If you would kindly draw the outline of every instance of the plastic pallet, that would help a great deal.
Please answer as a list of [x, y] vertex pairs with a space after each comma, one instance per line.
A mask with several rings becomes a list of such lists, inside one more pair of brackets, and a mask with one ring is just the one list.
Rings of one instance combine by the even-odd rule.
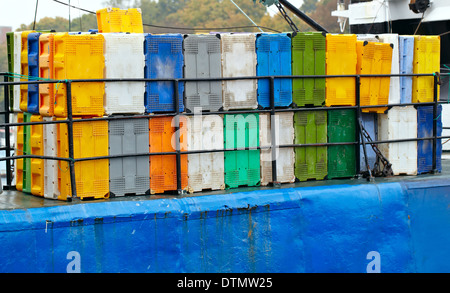
[[[54, 37], [55, 46], [54, 63], [55, 74], [54, 79], [60, 80], [71, 79], [104, 79], [104, 37], [100, 34], [70, 35], [67, 33], [56, 33]], [[96, 116], [101, 117], [104, 113], [104, 107], [103, 103], [105, 82], [77, 82], [72, 84], [72, 112], [74, 116]], [[67, 117], [67, 106], [66, 85], [63, 83], [54, 83], [56, 99], [54, 109], [54, 115], [58, 117]]]
[[[417, 110], [412, 106], [402, 106], [404, 107], [395, 106], [388, 110], [387, 114], [378, 114], [378, 140], [404, 139], [409, 138], [417, 138]], [[394, 175], [406, 174], [407, 175], [417, 175], [417, 141], [411, 141], [407, 142], [385, 143], [377, 145], [381, 152], [388, 160], [392, 164], [392, 168]], [[383, 167], [382, 163], [379, 167]]]
[[[192, 193], [207, 189], [216, 190], [225, 189], [224, 178], [224, 152], [212, 152], [208, 153], [188, 154], [188, 191]], [[189, 118], [187, 146], [188, 151], [199, 150], [223, 149], [223, 117], [218, 115], [210, 115], [202, 116], [196, 115]]]
[[[440, 53], [441, 45], [439, 36], [416, 36], [414, 38], [414, 48], [413, 71], [414, 74], [433, 74], [436, 72], [440, 72]], [[434, 97], [434, 76], [414, 76], [412, 83], [412, 103], [432, 102]], [[438, 88], [437, 97], [439, 97], [439, 86], [437, 85]]]
[[[442, 152], [442, 139], [437, 139], [436, 144], [436, 170], [433, 170], [433, 159], [432, 155], [433, 149], [433, 140], [421, 140], [417, 141], [417, 148], [418, 152], [417, 163], [417, 173], [420, 174], [436, 171], [441, 172], [442, 170], [441, 158]], [[435, 119], [433, 117], [433, 106], [417, 106], [417, 124], [418, 128], [417, 132], [418, 138], [433, 137], [433, 124]], [[438, 104], [437, 113], [437, 136], [442, 136], [442, 106]]]
[[[327, 34], [326, 39], [326, 75], [355, 75], [357, 63], [356, 45], [357, 37], [353, 34], [343, 34], [339, 35]], [[353, 106], [356, 104], [355, 95], [355, 78], [351, 77], [338, 77], [334, 78], [326, 78], [326, 93], [325, 106], [336, 106], [340, 105]]]
[[[29, 72], [28, 71], [28, 36], [29, 34], [35, 32], [33, 31], [23, 31], [21, 35], [21, 67], [20, 74], [24, 76], [28, 76]], [[28, 84], [21, 84], [20, 87], [20, 100], [19, 105], [20, 111], [27, 112], [28, 110]], [[22, 81], [28, 81], [28, 78], [23, 78], [23, 77], [19, 80]]]
[[[104, 38], [105, 78], [138, 78], [140, 79], [144, 78], [144, 73], [145, 59], [143, 46], [144, 42], [144, 34], [108, 33], [102, 34]], [[145, 82], [105, 82], [105, 101], [104, 107], [106, 115], [119, 114], [143, 114], [145, 110], [144, 104]]]
[[[31, 194], [42, 197], [44, 194], [44, 159], [30, 158], [30, 186]], [[43, 125], [30, 125], [30, 142], [29, 140], [31, 155], [44, 156], [44, 144], [43, 129]], [[43, 121], [43, 117], [39, 115], [32, 115], [29, 122], [36, 122]]]
[[[183, 78], [183, 36], [179, 34], [156, 35], [146, 34], [144, 43], [145, 65], [145, 78]], [[158, 82], [146, 82], [145, 99], [144, 97], [145, 110], [147, 113], [160, 112], [175, 112], [175, 107], [174, 102], [175, 98], [174, 83], [171, 81], [160, 81]], [[183, 96], [184, 86], [184, 82], [179, 82], [178, 87], [178, 105], [180, 113], [184, 111]]]
[[[291, 75], [292, 71], [291, 59], [292, 59], [290, 34], [281, 33], [283, 34], [257, 34], [256, 41], [256, 47], [257, 63], [256, 70], [257, 76], [264, 76]], [[292, 103], [292, 79], [288, 78], [274, 78], [274, 107], [289, 107]], [[258, 79], [258, 88], [257, 92], [258, 96], [258, 103], [261, 107], [266, 108], [270, 107], [270, 84], [268, 79]]]
[[[34, 77], [39, 77], [39, 37], [42, 33], [30, 33], [28, 36], [28, 72], [29, 76]], [[27, 112], [34, 114], [39, 114], [39, 84], [28, 84], [28, 97]]]
[[[294, 169], [296, 178], [300, 181], [305, 181], [313, 179], [318, 180], [324, 179], [327, 174], [327, 146], [309, 146], [305, 147], [295, 147], [295, 164]], [[299, 111], [294, 114], [294, 127], [295, 135], [294, 140], [295, 144], [304, 144], [327, 143], [327, 115], [326, 111]]]
[[[270, 114], [259, 114], [260, 147], [271, 146], [272, 138], [271, 134], [272, 120], [273, 118], [276, 135], [275, 144], [280, 145], [293, 144], [294, 140], [294, 131], [293, 112], [285, 112], [281, 113], [278, 113], [272, 117]], [[294, 166], [295, 156], [293, 147], [288, 147], [284, 148], [276, 148], [277, 178], [277, 182], [282, 183], [292, 183], [295, 181]], [[272, 152], [271, 148], [266, 150], [261, 150], [261, 154], [260, 158], [261, 164], [261, 185], [264, 186], [273, 182], [272, 173]]]
[[[256, 76], [256, 64], [257, 60], [256, 55], [255, 42], [256, 38], [254, 34], [221, 34], [222, 44], [222, 61], [223, 77], [235, 77]], [[256, 80], [243, 80], [223, 81], [223, 110], [227, 111], [233, 109], [256, 109], [258, 104], [257, 101], [257, 81]]]
[[[111, 158], [109, 161], [109, 170], [110, 196], [141, 195], [149, 193], [149, 156], [139, 156], [135, 157]], [[109, 155], [118, 155], [144, 153], [148, 152], [149, 131], [148, 124], [148, 119], [143, 119], [121, 120], [113, 120], [109, 121]]]
[[[21, 42], [21, 32], [7, 32], [6, 35], [7, 45], [8, 67], [8, 71], [16, 74], [20, 74], [20, 64]], [[9, 89], [9, 95], [10, 111], [14, 111], [16, 112], [20, 111], [19, 105], [20, 101], [20, 85], [10, 85], [8, 91]], [[21, 79], [14, 77], [9, 77], [8, 80], [10, 82], [17, 82]]]
[[[58, 199], [60, 194], [58, 186], [58, 171], [61, 167], [60, 166], [60, 161], [52, 160], [44, 160], [44, 179], [43, 177], [44, 185], [44, 190], [43, 194], [44, 198], [53, 199]], [[43, 127], [43, 139], [44, 155], [46, 156], [57, 157], [57, 124], [44, 124]], [[56, 119], [53, 117], [43, 117], [43, 121], [53, 121]]]
[[[177, 178], [176, 155], [150, 155], [150, 194], [161, 193], [168, 191], [177, 191]], [[173, 117], [156, 117], [150, 119], [149, 124], [150, 135], [149, 138], [149, 147], [150, 153], [159, 152], [175, 152], [175, 131]], [[188, 182], [187, 178], [188, 168], [187, 155], [181, 155], [181, 189], [186, 191]], [[187, 128], [187, 121], [180, 116], [180, 151], [185, 151], [187, 148], [186, 144]]]
[[[356, 115], [355, 110], [351, 109], [346, 110], [333, 110], [327, 111], [328, 115], [327, 119], [328, 125], [327, 129], [328, 143], [349, 142], [355, 142], [357, 137], [356, 130]], [[356, 145], [331, 145], [327, 147], [328, 169], [328, 179], [352, 177], [356, 175]]]
[[[24, 158], [23, 161], [23, 187], [22, 191], [26, 193], [31, 193], [31, 158]], [[24, 125], [23, 128], [23, 155], [30, 155], [31, 153], [31, 147], [30, 143], [31, 133], [30, 125]], [[30, 119], [31, 121], [32, 114], [28, 113], [24, 113], [23, 116], [23, 122], [28, 123], [26, 122], [31, 122]]]
[[[306, 33], [299, 33], [294, 37], [292, 39], [292, 75], [325, 75], [325, 70], [326, 66], [325, 61], [325, 55], [326, 43], [325, 34], [317, 32], [308, 32]], [[325, 78], [293, 78], [292, 82], [293, 98], [293, 102], [299, 107], [308, 105], [321, 106], [325, 105]]]
[[[40, 35], [39, 40], [39, 77], [43, 78], [52, 79], [54, 78], [54, 54], [55, 50], [54, 43], [54, 33], [46, 33]], [[39, 84], [39, 114], [46, 117], [50, 117], [54, 115], [54, 84]]]
[[[221, 40], [219, 35], [196, 35], [190, 34], [184, 36], [183, 48], [185, 61], [184, 74], [185, 78], [222, 78], [221, 52]], [[222, 81], [190, 81], [185, 83], [185, 106], [187, 111], [192, 112], [201, 107], [202, 111], [219, 111], [223, 106]]]
[[[399, 36], [399, 46], [400, 70], [400, 74], [413, 74], [413, 67], [414, 45], [414, 36]], [[400, 79], [400, 103], [412, 103], [412, 76], [401, 76]]]
[[[357, 74], [390, 74], [391, 72], [393, 45], [385, 43], [370, 42], [364, 41], [357, 41]], [[388, 104], [389, 100], [390, 77], [361, 77], [360, 94], [360, 102], [361, 106], [374, 105], [381, 105]], [[369, 112], [384, 113], [387, 109], [387, 107], [378, 107], [376, 108], [362, 108], [362, 112]]]
[[[22, 157], [21, 159], [17, 159], [15, 162], [16, 166], [15, 165], [16, 172], [15, 176], [16, 180], [16, 189], [20, 191], [23, 191], [23, 174], [24, 160]], [[19, 156], [24, 155], [24, 126], [23, 126], [18, 125], [17, 128], [16, 144], [15, 155]], [[17, 112], [17, 123], [23, 123], [24, 121], [24, 114], [23, 112], [19, 112], [18, 114]]]
[[[224, 168], [225, 186], [227, 189], [232, 188], [236, 188], [240, 186], [260, 186], [260, 149], [250, 149], [248, 150], [240, 150], [226, 151], [224, 157], [225, 170]], [[259, 114], [226, 114], [224, 117], [224, 149], [249, 148], [255, 148], [259, 146]]]
[[[391, 74], [399, 74], [400, 70], [399, 35], [397, 34], [380, 34], [379, 37], [380, 41], [384, 43], [388, 43], [393, 45], [391, 68]], [[401, 102], [400, 89], [400, 77], [390, 77], [389, 99], [388, 100], [389, 104], [397, 104]], [[411, 56], [412, 58], [412, 53]]]
[[[100, 159], [98, 160], [92, 160], [77, 162], [75, 164], [75, 175], [77, 196], [81, 199], [100, 199], [109, 197], [109, 176], [108, 159]], [[101, 156], [108, 156], [108, 121], [86, 121], [82, 122], [73, 123], [74, 159]], [[60, 195], [58, 199], [65, 200], [72, 197], [70, 175], [68, 162], [64, 161], [60, 161], [60, 165], [58, 169], [58, 175]], [[58, 149], [58, 157], [63, 157], [68, 158], [68, 151], [67, 124], [63, 123], [59, 123], [57, 127]], [[66, 120], [61, 117], [56, 120]], [[74, 120], [82, 119], [78, 117]]]
[[102, 9], [96, 11], [98, 30], [98, 32], [103, 33], [121, 33], [119, 32], [128, 33], [144, 33], [143, 28], [142, 13], [140, 8], [133, 8], [125, 9], [113, 8], [110, 7]]

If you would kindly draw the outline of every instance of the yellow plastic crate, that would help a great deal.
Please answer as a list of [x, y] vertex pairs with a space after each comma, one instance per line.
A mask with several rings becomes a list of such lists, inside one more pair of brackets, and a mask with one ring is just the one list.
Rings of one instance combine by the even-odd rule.
[[[75, 163], [75, 176], [77, 195], [80, 199], [92, 198], [96, 199], [109, 197], [109, 164], [108, 159], [102, 159], [98, 160], [93, 160], [78, 162]], [[74, 159], [108, 155], [108, 121], [85, 121], [87, 122], [75, 123], [73, 125]], [[64, 200], [72, 196], [69, 166], [68, 162], [60, 161], [58, 165], [58, 183], [60, 195], [57, 199]], [[57, 154], [61, 157], [68, 157], [68, 135], [66, 123], [60, 123], [57, 127]], [[61, 117], [56, 120], [64, 120]]]
[[[365, 75], [366, 74], [391, 74], [392, 57], [393, 49], [389, 43], [385, 43], [361, 41], [357, 41], [357, 74]], [[360, 92], [360, 103], [362, 106], [367, 105], [379, 105], [388, 104], [389, 100], [390, 78], [388, 77], [361, 77]], [[379, 107], [375, 108], [362, 108], [362, 112], [384, 113], [387, 109], [387, 107]]]
[[[21, 37], [21, 75], [28, 76], [28, 44], [27, 39], [29, 34], [36, 31], [23, 31]], [[20, 87], [20, 102], [19, 107], [21, 111], [26, 112], [27, 112], [28, 106], [28, 85], [26, 84], [21, 84]], [[28, 81], [28, 78], [21, 78], [20, 81]]]
[[[436, 72], [440, 72], [440, 36], [414, 36], [414, 46], [413, 69], [413, 74], [431, 74]], [[434, 77], [413, 77], [412, 88], [412, 103], [432, 102], [434, 97]], [[439, 97], [439, 85], [438, 88], [438, 92], [437, 96]]]
[[96, 11], [97, 19], [97, 23], [98, 29], [100, 33], [116, 33], [120, 32], [139, 33], [143, 33], [143, 26], [141, 9], [137, 8], [122, 9], [109, 7]]
[[[17, 156], [24, 155], [23, 151], [24, 149], [24, 126], [17, 126], [16, 145], [15, 155]], [[16, 175], [16, 189], [20, 191], [24, 190], [23, 189], [23, 165], [24, 159], [18, 159], [15, 161]], [[17, 123], [23, 123], [24, 121], [24, 116], [22, 112], [17, 113]]]
[[[67, 33], [57, 33], [54, 37], [55, 48], [54, 61], [54, 79], [60, 80], [71, 79], [100, 79], [104, 78], [104, 58], [103, 51], [104, 39], [103, 35], [95, 34], [70, 35]], [[73, 115], [84, 116], [103, 116], [104, 110], [103, 104], [104, 88], [104, 82], [74, 82], [72, 85], [72, 111]], [[55, 96], [54, 115], [57, 117], [67, 117], [67, 104], [66, 85], [63, 83], [55, 83]]]
[[[327, 34], [326, 39], [326, 75], [355, 75], [356, 73], [357, 58], [356, 53], [356, 44], [357, 38], [355, 34], [343, 34], [337, 35], [331, 34]], [[326, 78], [326, 93], [325, 106], [335, 106], [342, 105], [353, 106], [356, 104], [355, 99], [355, 77], [342, 77], [337, 78]]]
[[[31, 158], [30, 168], [31, 170], [31, 194], [39, 196], [44, 196], [44, 159]], [[30, 125], [30, 142], [31, 155], [37, 155], [42, 156], [44, 155], [43, 134], [43, 125]], [[34, 122], [43, 121], [42, 116], [38, 115], [32, 115], [29, 122]]]

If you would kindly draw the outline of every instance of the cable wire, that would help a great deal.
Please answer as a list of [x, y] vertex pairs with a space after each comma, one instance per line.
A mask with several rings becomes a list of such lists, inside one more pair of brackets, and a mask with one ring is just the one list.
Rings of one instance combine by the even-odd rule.
[[[184, 27], [179, 27], [163, 26], [143, 23], [144, 26], [159, 28], [171, 29], [186, 30], [205, 30], [203, 31], [212, 30], [234, 29], [249, 28], [257, 28], [269, 30], [274, 32], [281, 33], [280, 31], [270, 28], [262, 26], [244, 26], [224, 27], [204, 28], [192, 27], [194, 28]], [[96, 12], [92, 11], [62, 2], [58, 0], [53, 0], [53, 1], [63, 5], [69, 6], [73, 8], [78, 9], [85, 12], [93, 14], [96, 14]]]

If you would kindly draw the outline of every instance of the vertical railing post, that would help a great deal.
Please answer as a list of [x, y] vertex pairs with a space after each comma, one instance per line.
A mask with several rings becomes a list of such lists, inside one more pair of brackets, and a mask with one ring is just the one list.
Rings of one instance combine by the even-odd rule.
[[433, 97], [434, 101], [433, 106], [433, 131], [432, 152], [432, 173], [437, 173], [437, 168], [436, 164], [437, 156], [436, 152], [437, 142], [437, 120], [438, 94], [438, 88], [439, 78], [438, 74], [434, 74], [434, 84], [433, 93], [434, 91]]
[[176, 115], [174, 116], [175, 122], [175, 138], [176, 148], [175, 146], [176, 154], [176, 165], [177, 191], [178, 195], [182, 195], [184, 192], [182, 188], [182, 184], [181, 163], [181, 157], [180, 150], [181, 152], [180, 141], [180, 121], [179, 112], [180, 114], [179, 107], [179, 81], [180, 80], [177, 79], [173, 80], [174, 92], [174, 106]]
[[269, 80], [269, 91], [271, 114], [270, 113], [271, 129], [271, 142], [272, 176], [272, 185], [276, 187], [280, 187], [281, 185], [277, 178], [277, 160], [276, 133], [276, 125], [275, 112], [274, 89], [274, 78], [272, 75]]
[[[9, 87], [13, 85], [5, 85], [4, 88], [4, 107], [5, 124], [7, 124], [5, 128], [5, 145], [6, 149], [5, 152], [6, 157], [10, 157], [11, 152], [10, 151], [11, 147], [10, 136], [10, 129], [9, 122], [10, 124], [9, 115], [10, 111], [9, 98]], [[9, 159], [7, 160], [6, 161], [6, 175], [7, 183], [5, 187], [4, 185], [4, 189], [10, 189], [11, 187], [12, 180], [11, 167], [11, 160]], [[10, 81], [7, 75], [4, 75], [4, 81], [6, 82]]]
[[68, 149], [70, 161], [69, 164], [70, 179], [71, 185], [72, 196], [68, 201], [73, 200], [71, 199], [77, 198], [76, 182], [75, 175], [74, 149], [73, 132], [73, 127], [72, 104], [72, 100], [71, 81], [65, 81], [66, 86], [67, 106], [67, 115], [68, 123], [67, 121], [68, 135]]

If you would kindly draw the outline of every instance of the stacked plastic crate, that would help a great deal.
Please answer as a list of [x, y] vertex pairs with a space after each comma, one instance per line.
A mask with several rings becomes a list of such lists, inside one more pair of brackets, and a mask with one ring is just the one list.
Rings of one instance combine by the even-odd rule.
[[[145, 108], [147, 113], [159, 113], [176, 112], [178, 107], [178, 112], [183, 112], [185, 107], [183, 101], [184, 83], [179, 81], [178, 85], [171, 81], [163, 80], [166, 78], [182, 78], [184, 62], [183, 57], [183, 36], [180, 34], [172, 34], [156, 35], [146, 34], [144, 43], [145, 65], [145, 78], [160, 79], [164, 79], [161, 81], [151, 81], [146, 83], [145, 100]], [[150, 155], [149, 162], [150, 192], [151, 194], [177, 190], [177, 176], [176, 155]], [[175, 117], [158, 117], [150, 118], [149, 125], [149, 148], [150, 152], [174, 152], [176, 149], [176, 142], [171, 138], [175, 137]], [[181, 165], [182, 189], [187, 189], [187, 155], [182, 155], [180, 163]], [[186, 121], [181, 124], [186, 130]], [[186, 145], [181, 149], [186, 151]], [[182, 139], [186, 139], [184, 134]]]
[[[80, 79], [104, 79], [104, 36], [97, 34], [71, 34], [67, 33], [56, 33], [42, 34], [39, 39], [40, 46], [39, 55], [39, 77], [59, 80]], [[73, 123], [74, 159], [96, 156], [104, 156], [108, 154], [108, 126], [107, 121], [90, 121]], [[77, 187], [77, 195], [81, 198], [104, 198], [109, 196], [108, 160], [89, 160], [75, 163], [75, 175]], [[86, 118], [100, 117], [104, 115], [103, 101], [105, 90], [104, 82], [72, 82], [72, 111], [75, 120]], [[67, 161], [55, 161], [47, 160], [39, 165], [43, 169], [37, 178], [40, 185], [38, 194], [47, 198], [60, 199], [64, 200], [72, 196], [70, 181], [69, 165]], [[40, 84], [39, 89], [39, 114], [44, 117], [40, 121], [67, 120], [67, 99], [66, 84], [62, 82], [53, 84]], [[36, 128], [39, 133], [38, 137], [43, 146], [35, 149], [48, 156], [68, 157], [68, 132], [66, 123], [59, 123], [57, 125], [49, 124]]]
[[[291, 34], [282, 34], [257, 34], [256, 39], [256, 47], [257, 63], [256, 70], [257, 76], [274, 76], [272, 92], [269, 79], [258, 79], [257, 98], [259, 107], [265, 109], [273, 107], [289, 107], [292, 103], [292, 78], [278, 78], [275, 76], [288, 76], [292, 75], [292, 45]], [[293, 112], [286, 112], [274, 114], [260, 114], [259, 121], [259, 135], [261, 150], [260, 158], [261, 170], [261, 185], [266, 185], [273, 182], [272, 174], [273, 162], [276, 162], [276, 172], [277, 174], [276, 183], [295, 182], [294, 169], [294, 148], [280, 148], [275, 146], [274, 152], [270, 147], [274, 139], [274, 145], [292, 144], [294, 139], [293, 118]], [[273, 94], [273, 106], [271, 102], [270, 94]], [[276, 137], [271, 137], [274, 132]]]
[[[16, 82], [20, 81], [21, 65], [21, 38], [22, 32], [10, 32], [6, 34], [7, 40], [8, 67], [8, 71], [15, 76], [10, 77], [8, 81], [12, 81]], [[18, 123], [18, 115], [20, 111], [21, 111], [19, 107], [20, 101], [20, 85], [14, 85], [9, 87], [9, 108], [10, 114], [9, 121], [12, 123]], [[9, 143], [14, 150], [14, 154], [18, 155], [17, 148], [17, 138], [18, 127], [11, 127], [9, 130], [11, 135], [12, 141]], [[15, 167], [16, 173], [13, 177], [12, 185], [16, 185], [17, 174], [18, 166], [19, 161], [15, 161], [12, 163]], [[23, 165], [23, 161], [20, 161], [21, 163]]]
[[[322, 107], [325, 103], [325, 78], [294, 78], [292, 82], [293, 84], [293, 102], [298, 107], [311, 107], [312, 109], [307, 111], [296, 111], [294, 117], [295, 139], [295, 144], [306, 144], [327, 143], [327, 115], [326, 111], [320, 110], [314, 110], [313, 106]], [[293, 75], [325, 75], [326, 71], [325, 59], [326, 51], [326, 38], [324, 34], [320, 33], [298, 33], [292, 40], [292, 69]], [[323, 180], [327, 174], [327, 146], [306, 146], [306, 147], [295, 147], [295, 175], [298, 180], [303, 181], [310, 179]]]

